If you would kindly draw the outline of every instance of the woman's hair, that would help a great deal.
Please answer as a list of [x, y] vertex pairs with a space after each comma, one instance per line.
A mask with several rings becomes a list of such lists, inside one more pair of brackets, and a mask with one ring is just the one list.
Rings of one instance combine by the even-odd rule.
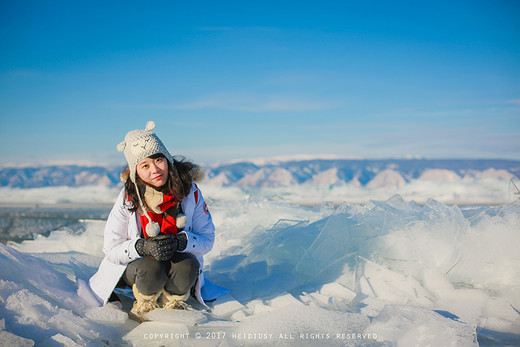
[[[172, 194], [179, 201], [183, 200], [190, 192], [193, 182], [201, 179], [203, 175], [202, 169], [197, 165], [189, 161], [186, 161], [184, 157], [174, 157], [174, 161], [172, 164], [163, 154], [159, 153], [148, 157], [154, 159], [161, 157], [167, 161], [168, 165], [168, 178], [166, 184], [158, 190], [163, 193]], [[145, 208], [149, 210], [149, 208], [144, 197], [144, 188], [147, 184], [142, 180], [136, 172], [136, 183], [135, 185], [130, 178], [130, 169], [127, 167], [121, 174], [122, 179], [125, 180], [124, 187], [133, 206], [129, 210], [134, 212], [140, 207], [139, 199], [137, 195], [136, 186], [140, 187], [139, 192]]]

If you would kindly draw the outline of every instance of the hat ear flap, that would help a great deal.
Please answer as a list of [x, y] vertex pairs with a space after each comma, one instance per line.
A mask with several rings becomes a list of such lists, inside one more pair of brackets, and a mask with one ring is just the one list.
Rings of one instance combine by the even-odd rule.
[[148, 121], [145, 128], [146, 131], [150, 131], [154, 129], [155, 127], [155, 123], [152, 121]]
[[124, 151], [125, 147], [126, 149], [126, 142], [124, 141], [120, 143], [117, 146], [117, 150], [121, 152]]

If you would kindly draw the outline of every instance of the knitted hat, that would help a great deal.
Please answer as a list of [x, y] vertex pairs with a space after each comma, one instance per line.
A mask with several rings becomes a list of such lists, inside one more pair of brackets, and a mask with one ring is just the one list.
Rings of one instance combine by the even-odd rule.
[[151, 220], [143, 205], [136, 182], [136, 168], [138, 163], [142, 160], [156, 154], [162, 154], [167, 158], [169, 162], [173, 164], [173, 158], [159, 138], [152, 131], [155, 127], [155, 123], [152, 121], [148, 121], [144, 130], [134, 130], [127, 133], [124, 141], [117, 146], [118, 151], [124, 152], [130, 172], [130, 178], [136, 187], [137, 194], [141, 207], [141, 209], [148, 219], [150, 223], [147, 224], [146, 230], [148, 236], [154, 236], [158, 234], [159, 230], [159, 225]]
[[156, 134], [151, 131], [155, 128], [155, 123], [152, 121], [148, 121], [144, 130], [134, 130], [127, 133], [124, 141], [117, 146], [118, 151], [124, 152], [130, 171], [130, 178], [135, 184], [136, 180], [136, 165], [142, 160], [155, 154], [161, 153], [167, 158], [170, 163], [173, 163], [173, 158]]

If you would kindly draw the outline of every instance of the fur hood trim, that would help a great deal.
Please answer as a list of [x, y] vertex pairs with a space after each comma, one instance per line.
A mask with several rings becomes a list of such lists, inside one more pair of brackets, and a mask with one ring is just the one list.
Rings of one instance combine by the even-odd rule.
[[120, 179], [122, 182], [126, 182], [129, 178], [130, 172], [128, 169], [126, 169], [122, 171], [120, 175]]
[[201, 182], [205, 177], [205, 173], [203, 168], [199, 166], [195, 166], [193, 170], [191, 170], [190, 175], [192, 178], [193, 182]]

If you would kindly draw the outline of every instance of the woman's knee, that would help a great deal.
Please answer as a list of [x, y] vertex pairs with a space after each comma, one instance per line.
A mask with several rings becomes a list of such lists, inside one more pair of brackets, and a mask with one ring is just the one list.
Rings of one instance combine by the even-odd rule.
[[181, 261], [177, 263], [171, 264], [176, 267], [177, 267], [178, 271], [183, 273], [189, 275], [189, 277], [197, 278], [199, 273], [200, 264], [196, 257], [192, 254], [188, 253], [188, 256]]
[[129, 285], [133, 285], [135, 283], [139, 291], [146, 295], [154, 294], [161, 290], [168, 279], [167, 271], [168, 272], [167, 266], [162, 262], [157, 261], [150, 257], [143, 257], [129, 264], [125, 273], [125, 280]]
[[172, 259], [172, 262], [168, 280], [165, 287], [166, 290], [171, 293], [180, 295], [188, 292], [195, 283], [198, 277], [200, 268], [200, 263], [194, 255], [188, 253], [184, 253], [175, 259]]

